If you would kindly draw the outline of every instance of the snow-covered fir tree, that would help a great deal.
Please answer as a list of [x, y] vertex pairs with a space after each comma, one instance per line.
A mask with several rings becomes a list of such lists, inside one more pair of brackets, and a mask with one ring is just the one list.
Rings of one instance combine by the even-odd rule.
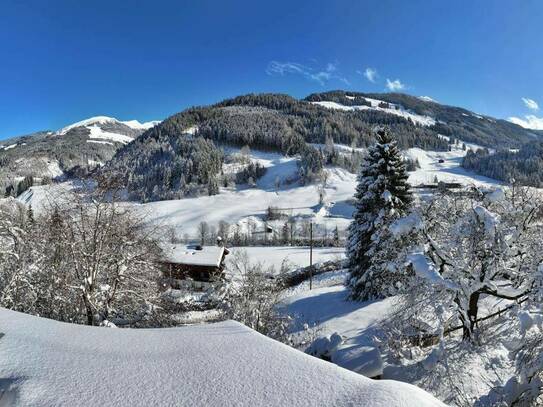
[[384, 286], [390, 282], [390, 278], [383, 275], [391, 272], [381, 255], [387, 241], [392, 235], [387, 228], [393, 221], [406, 214], [412, 202], [412, 195], [407, 181], [408, 177], [403, 159], [396, 143], [386, 128], [376, 131], [376, 142], [368, 151], [368, 155], [361, 167], [355, 197], [356, 201], [354, 219], [349, 228], [349, 235], [347, 243], [347, 253], [349, 262], [350, 276], [349, 284], [352, 291], [352, 297], [360, 300], [381, 297], [388, 295]]

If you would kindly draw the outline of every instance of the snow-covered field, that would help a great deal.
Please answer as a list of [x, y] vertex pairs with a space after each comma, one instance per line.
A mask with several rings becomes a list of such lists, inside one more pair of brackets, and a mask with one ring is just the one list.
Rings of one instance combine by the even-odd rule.
[[[337, 226], [340, 231], [344, 231], [350, 222], [353, 207], [347, 202], [353, 197], [356, 186], [356, 175], [337, 167], [327, 167], [328, 178], [325, 190], [325, 205], [319, 204], [318, 185], [301, 185], [297, 182], [291, 182], [297, 175], [297, 163], [295, 158], [275, 153], [251, 150], [251, 159], [267, 168], [266, 174], [258, 180], [255, 187], [221, 188], [220, 195], [195, 197], [178, 200], [170, 200], [143, 204], [130, 203], [139, 211], [146, 216], [149, 222], [159, 225], [173, 227], [179, 237], [186, 235], [196, 238], [198, 225], [203, 221], [215, 227], [221, 220], [233, 225], [239, 224], [241, 233], [247, 233], [251, 223], [256, 231], [262, 231], [264, 226], [264, 217], [269, 207], [281, 208], [284, 214], [315, 222], [318, 235], [326, 228], [329, 233]], [[440, 181], [487, 187], [499, 185], [498, 181], [469, 172], [461, 167], [461, 161], [466, 152], [462, 150], [460, 145], [452, 147], [451, 152], [434, 152], [413, 148], [406, 151], [405, 155], [419, 161], [421, 168], [409, 174], [409, 181], [414, 185], [433, 183], [436, 177]], [[35, 186], [18, 198], [38, 211], [42, 203], [55, 195], [56, 188], [71, 188], [71, 184], [58, 184], [51, 186]], [[351, 147], [335, 145], [341, 151], [346, 152]], [[280, 230], [283, 220], [271, 224]], [[477, 148], [469, 144], [467, 148]], [[228, 171], [228, 163], [224, 170]], [[276, 188], [277, 181], [281, 185]]]
[[[286, 215], [305, 217], [326, 226], [330, 232], [336, 225], [343, 230], [349, 222], [351, 212], [345, 206], [345, 201], [352, 198], [356, 182], [356, 176], [340, 168], [329, 168], [329, 178], [326, 190], [327, 207], [323, 209], [319, 202], [319, 197], [316, 185], [300, 186], [297, 182], [289, 183], [291, 179], [295, 178], [298, 170], [295, 158], [283, 156], [277, 153], [251, 151], [252, 159], [267, 168], [266, 174], [257, 181], [255, 188], [244, 187], [240, 188], [221, 188], [221, 193], [218, 195], [148, 203], [144, 204], [135, 204], [137, 208], [147, 215], [150, 221], [173, 226], [179, 235], [188, 234], [195, 237], [200, 222], [204, 221], [211, 225], [217, 225], [222, 219], [232, 225], [240, 222], [241, 226], [249, 221], [255, 223], [257, 232], [263, 229], [262, 218], [270, 206], [281, 208]], [[277, 180], [281, 183], [279, 189], [275, 187]]]
[[[309, 266], [310, 256], [310, 251], [308, 247], [272, 246], [255, 246], [251, 247], [235, 247], [229, 248], [232, 256], [239, 251], [246, 251], [252, 262], [258, 262], [262, 264], [264, 268], [273, 267], [276, 272], [280, 271], [283, 261], [286, 261], [290, 270], [301, 267]], [[343, 259], [345, 256], [345, 249], [342, 247], [315, 247], [313, 250], [313, 263], [315, 264], [333, 260]]]
[[436, 406], [443, 405], [430, 395], [412, 385], [393, 381], [375, 381], [312, 357], [259, 334], [240, 324], [232, 321], [212, 324], [163, 329], [121, 329], [92, 327], [68, 324], [0, 309], [0, 325], [3, 336], [0, 340], [0, 406], [7, 406], [212, 406], [368, 406], [379, 407]]
[[409, 173], [409, 182], [414, 185], [433, 183], [436, 179], [441, 182], [452, 183], [456, 182], [468, 186], [489, 187], [501, 185], [501, 182], [493, 179], [476, 174], [465, 169], [461, 165], [462, 159], [465, 155], [467, 151], [462, 151], [461, 144], [457, 146], [452, 146], [452, 151], [444, 152], [426, 151], [419, 148], [413, 148], [409, 149], [405, 152], [405, 156], [411, 159], [418, 160], [421, 168]]

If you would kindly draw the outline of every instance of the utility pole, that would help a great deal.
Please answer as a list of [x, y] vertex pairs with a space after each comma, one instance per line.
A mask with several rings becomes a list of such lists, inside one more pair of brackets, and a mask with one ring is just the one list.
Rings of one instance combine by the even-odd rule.
[[313, 224], [311, 221], [310, 226], [310, 290], [312, 290], [313, 270]]

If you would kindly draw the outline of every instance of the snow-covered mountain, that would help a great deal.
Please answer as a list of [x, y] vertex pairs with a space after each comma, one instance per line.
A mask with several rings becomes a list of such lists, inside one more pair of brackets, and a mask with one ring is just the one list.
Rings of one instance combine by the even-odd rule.
[[56, 132], [57, 135], [65, 135], [74, 129], [79, 128], [95, 129], [97, 128], [103, 131], [114, 128], [123, 136], [126, 131], [125, 127], [135, 131], [147, 130], [157, 125], [161, 121], [153, 121], [141, 123], [137, 120], [121, 121], [115, 118], [106, 116], [95, 116], [69, 125], [61, 129]]
[[2, 164], [0, 171], [0, 184], [4, 185], [15, 182], [24, 176], [32, 176], [36, 178], [47, 177], [51, 178], [58, 177], [76, 168], [83, 169], [102, 165], [110, 159], [118, 149], [160, 122], [156, 121], [141, 123], [136, 120], [122, 121], [112, 117], [102, 116], [97, 116], [73, 123], [55, 132], [51, 131], [44, 131], [0, 141], [0, 160]]

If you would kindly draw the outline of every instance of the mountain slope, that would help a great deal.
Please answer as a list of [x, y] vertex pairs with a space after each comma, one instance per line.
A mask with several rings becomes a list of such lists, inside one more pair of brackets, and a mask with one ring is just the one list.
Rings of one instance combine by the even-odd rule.
[[[446, 151], [449, 144], [428, 128], [416, 125], [402, 117], [371, 111], [351, 111], [331, 110], [281, 94], [244, 95], [212, 106], [192, 108], [172, 116], [119, 150], [103, 171], [125, 181], [132, 196], [138, 199], [171, 199], [181, 197], [216, 178], [220, 172], [220, 145], [243, 146], [282, 153], [288, 156], [300, 156], [300, 175], [306, 177], [319, 172], [323, 165], [321, 154], [312, 144], [323, 144], [329, 139], [342, 144], [364, 147], [372, 143], [372, 129], [377, 124], [389, 126], [403, 148], [416, 147]], [[196, 166], [195, 172], [190, 170]]]
[[333, 91], [329, 92], [312, 94], [305, 99], [312, 102], [331, 101], [347, 106], [368, 104], [368, 100], [375, 100], [390, 104], [397, 109], [410, 112], [415, 115], [432, 119], [436, 122], [429, 127], [438, 133], [450, 137], [492, 148], [515, 148], [540, 136], [536, 131], [526, 129], [508, 121], [481, 115], [462, 108], [444, 105], [424, 98], [398, 93], [369, 94], [354, 92]]
[[113, 118], [100, 116], [72, 124], [56, 132], [44, 131], [0, 141], [0, 183], [6, 185], [14, 182], [22, 177], [31, 176], [35, 178], [41, 178], [45, 177], [54, 178], [79, 168], [84, 170], [107, 162], [121, 146], [129, 142], [157, 123], [151, 122], [142, 124], [136, 121], [123, 122]]
[[402, 149], [417, 147], [425, 150], [448, 151], [454, 138], [484, 146], [503, 147], [519, 146], [537, 137], [536, 134], [511, 123], [481, 116], [464, 109], [442, 105], [428, 100], [401, 94], [368, 94], [340, 91], [311, 94], [302, 101], [283, 94], [251, 94], [228, 99], [211, 106], [191, 108], [170, 117], [118, 151], [103, 171], [123, 180], [134, 198], [146, 200], [174, 199], [189, 195], [220, 178], [221, 182], [228, 183], [221, 174], [221, 146], [226, 145], [240, 147], [246, 145], [251, 148], [278, 152], [288, 156], [299, 156], [300, 178], [319, 172], [325, 163], [319, 147], [330, 141], [355, 148], [364, 148], [373, 142], [372, 129], [378, 125], [387, 125]]

